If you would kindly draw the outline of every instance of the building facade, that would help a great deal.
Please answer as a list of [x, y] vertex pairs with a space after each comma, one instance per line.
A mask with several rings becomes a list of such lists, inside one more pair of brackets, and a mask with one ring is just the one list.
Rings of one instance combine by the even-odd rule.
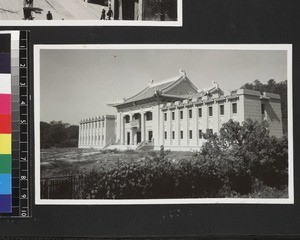
[[204, 141], [203, 134], [208, 129], [215, 133], [219, 133], [222, 124], [231, 119], [242, 122], [248, 119], [260, 121], [266, 120], [268, 122], [271, 135], [278, 137], [282, 136], [281, 100], [279, 95], [270, 93], [262, 93], [253, 90], [241, 89], [234, 91], [227, 95], [220, 89], [217, 83], [213, 83], [211, 87], [203, 90], [198, 90], [186, 75], [185, 71], [180, 71], [180, 75], [176, 77], [155, 84], [152, 80], [146, 88], [134, 96], [109, 105], [116, 108], [118, 112], [115, 121], [115, 142], [111, 144], [110, 148], [129, 149], [142, 149], [144, 148], [158, 150], [162, 144], [167, 149], [175, 151], [183, 151], [198, 150]]
[[113, 11], [113, 20], [136, 20], [159, 21], [176, 21], [178, 17], [177, 14], [177, 0], [118, 0], [86, 0], [90, 3], [95, 3], [99, 4], [103, 6], [110, 7]]
[[103, 148], [111, 144], [115, 143], [116, 137], [116, 131], [115, 133], [116, 128], [115, 123], [116, 117], [113, 115], [106, 115], [102, 116], [86, 119], [81, 120], [79, 126], [79, 140], [78, 142], [79, 148]]

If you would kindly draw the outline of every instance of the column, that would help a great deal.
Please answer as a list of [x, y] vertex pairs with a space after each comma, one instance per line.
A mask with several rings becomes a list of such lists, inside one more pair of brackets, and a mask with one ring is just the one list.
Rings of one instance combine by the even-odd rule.
[[119, 20], [123, 20], [122, 11], [122, 0], [118, 0], [119, 2], [119, 10], [118, 8], [119, 16]]
[[87, 147], [88, 143], [88, 128], [89, 126], [87, 121], [85, 124], [85, 144]]
[[194, 145], [197, 146], [198, 144], [199, 137], [198, 136], [199, 129], [198, 124], [198, 108], [197, 106], [193, 106], [193, 123], [194, 121], [193, 127], [193, 131]]
[[100, 136], [99, 132], [100, 134], [100, 129], [101, 121], [100, 123], [99, 118], [97, 122], [98, 127], [96, 133], [97, 145], [100, 146], [100, 139], [99, 134]]
[[78, 147], [80, 147], [81, 143], [81, 138], [82, 132], [81, 134], [82, 129], [82, 125], [80, 122], [79, 126], [79, 130], [78, 141]]
[[[115, 0], [110, 0], [110, 5], [113, 12], [114, 15], [115, 13]], [[114, 16], [113, 14], [113, 18], [114, 20]]]
[[145, 141], [145, 116], [143, 110], [141, 113], [141, 142]]
[[203, 103], [202, 108], [202, 116], [203, 122], [202, 120], [203, 126], [203, 130], [202, 128], [203, 133], [206, 133], [206, 131], [208, 128], [208, 117], [209, 119], [208, 112], [208, 105], [205, 104], [205, 106]]
[[[134, 145], [134, 133], [132, 129], [131, 130], [131, 125], [130, 128], [130, 145]], [[134, 115], [130, 114], [130, 123], [133, 119], [133, 116]]]
[[103, 136], [102, 138], [103, 134], [103, 120], [101, 117], [100, 126], [100, 135], [99, 133], [100, 137], [100, 145], [103, 145]]
[[83, 139], [82, 144], [83, 145], [85, 145], [85, 122], [82, 123], [83, 130], [81, 131], [83, 131], [82, 136], [83, 134], [82, 139], [83, 137], [82, 141]]
[[164, 113], [159, 107], [160, 115], [159, 121], [160, 128], [158, 136], [159, 137], [158, 142], [158, 144], [159, 146], [164, 145], [164, 130], [165, 132], [164, 125]]
[[120, 143], [121, 145], [125, 145], [124, 142], [124, 115], [123, 117], [122, 113], [120, 113]]
[[168, 110], [169, 114], [168, 115], [169, 119], [168, 117], [169, 126], [167, 130], [167, 136], [169, 144], [170, 145], [171, 145], [172, 139], [172, 110]]
[[188, 125], [189, 119], [189, 112], [187, 107], [185, 107], [183, 111], [184, 111], [184, 117], [183, 121], [185, 126], [184, 126], [185, 128], [183, 129], [184, 133], [185, 140], [184, 138], [185, 147], [186, 146], [190, 145], [189, 144], [189, 123]]
[[138, 20], [143, 20], [143, 0], [139, 0], [139, 13]]
[[103, 145], [106, 145], [107, 144], [106, 133], [107, 132], [106, 129], [106, 119], [104, 116], [103, 121], [104, 122], [103, 129], [103, 134], [104, 138], [103, 141]]
[[175, 145], [180, 146], [180, 109], [176, 108], [176, 111], [175, 116], [177, 120], [176, 119], [175, 129], [176, 133], [175, 131], [175, 137], [177, 144]]

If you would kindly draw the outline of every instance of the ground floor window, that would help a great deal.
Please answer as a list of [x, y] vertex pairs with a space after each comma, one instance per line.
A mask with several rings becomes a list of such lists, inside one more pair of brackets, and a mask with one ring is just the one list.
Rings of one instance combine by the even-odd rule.
[[183, 131], [180, 131], [180, 136], [182, 140], [183, 138]]
[[199, 130], [199, 139], [202, 139], [202, 130]]
[[175, 139], [175, 131], [172, 131], [172, 139]]
[[193, 134], [191, 129], [190, 131], [189, 129], [189, 139], [192, 139], [193, 138], [192, 134]]
[[153, 131], [149, 131], [148, 134], [148, 141], [152, 141], [153, 133]]
[[164, 134], [164, 138], [167, 139], [167, 131], [165, 131]]

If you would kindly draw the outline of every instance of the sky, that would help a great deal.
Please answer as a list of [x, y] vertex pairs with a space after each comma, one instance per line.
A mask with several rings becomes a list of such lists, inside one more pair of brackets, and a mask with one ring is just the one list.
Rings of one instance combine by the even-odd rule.
[[69, 50], [63, 49], [42, 49], [40, 53], [40, 108], [41, 121], [49, 122], [54, 120], [77, 125], [81, 119], [109, 114], [117, 114], [116, 108], [106, 106], [108, 104], [124, 98], [131, 97], [145, 88], [152, 79], [156, 82], [179, 75], [179, 70], [183, 68], [189, 78], [198, 89], [206, 88], [216, 81], [221, 89], [225, 92], [239, 88], [246, 83], [250, 83], [257, 79], [265, 84], [270, 78], [278, 82], [287, 80], [287, 58], [286, 51], [280, 50], [178, 50], [132, 50], [117, 49], [113, 50], [103, 49], [73, 49]]

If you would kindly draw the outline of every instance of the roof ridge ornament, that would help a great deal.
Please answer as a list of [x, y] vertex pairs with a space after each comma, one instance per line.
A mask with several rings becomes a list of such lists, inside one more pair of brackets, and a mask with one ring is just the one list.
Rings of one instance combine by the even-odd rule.
[[216, 81], [212, 81], [212, 86], [215, 87], [217, 88], [215, 89], [219, 89], [219, 85]]
[[151, 79], [148, 85], [149, 86], [150, 86], [154, 83], [154, 79]]
[[184, 77], [186, 77], [186, 74], [185, 70], [181, 69], [180, 68], [179, 73]]

